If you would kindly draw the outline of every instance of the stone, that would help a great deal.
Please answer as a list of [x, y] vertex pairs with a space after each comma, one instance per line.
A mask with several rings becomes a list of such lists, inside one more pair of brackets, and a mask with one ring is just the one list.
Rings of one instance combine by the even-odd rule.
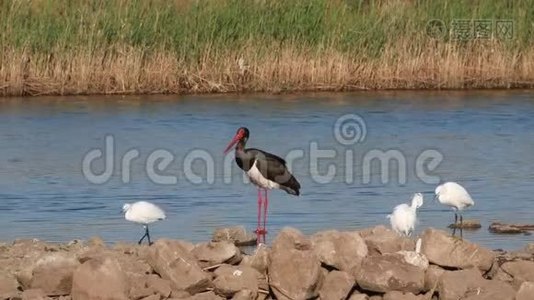
[[242, 290], [238, 292], [230, 299], [235, 300], [256, 300], [257, 295], [253, 292], [249, 290]]
[[482, 277], [479, 270], [474, 268], [472, 269], [453, 271], [446, 271], [441, 277], [438, 287], [438, 292], [441, 300], [473, 299], [487, 299], [514, 300], [515, 290], [507, 283], [495, 280], [487, 280]]
[[128, 299], [128, 295], [129, 287], [127, 277], [125, 273], [121, 268], [116, 259], [108, 258], [95, 258], [87, 261], [80, 265], [75, 271], [73, 275], [71, 296], [74, 300], [107, 299], [113, 300]]
[[523, 282], [520, 287], [516, 295], [516, 300], [530, 300], [533, 298], [534, 292], [534, 282]]
[[481, 225], [479, 220], [473, 219], [464, 219], [461, 224], [460, 222], [457, 223], [453, 223], [448, 225], [448, 228], [455, 229], [453, 228], [459, 229], [463, 229], [472, 230], [481, 228]]
[[31, 289], [39, 289], [43, 291], [46, 296], [58, 296], [70, 294], [72, 287], [72, 281], [73, 273], [80, 264], [76, 258], [72, 255], [61, 253], [52, 253], [43, 256], [36, 262], [32, 272], [33, 274], [30, 285]]
[[495, 257], [495, 253], [489, 250], [466, 240], [460, 240], [452, 237], [444, 231], [430, 228], [424, 231], [422, 238], [422, 252], [428, 259], [431, 263], [445, 267], [464, 269], [476, 267], [485, 272], [491, 268]]
[[236, 226], [232, 227], [222, 228], [217, 228], [214, 232], [212, 237], [212, 241], [216, 242], [225, 241], [231, 242], [238, 246], [251, 246], [256, 245], [257, 235], [253, 233], [246, 230], [244, 226]]
[[168, 280], [163, 279], [156, 275], [149, 275], [146, 281], [146, 285], [149, 290], [160, 295], [164, 298], [166, 298], [170, 297], [172, 291], [171, 282]]
[[395, 291], [410, 292], [417, 294], [424, 289], [424, 285], [425, 273], [423, 269], [408, 263], [400, 255], [392, 254], [387, 254], [380, 256], [369, 256], [363, 260], [361, 268], [355, 273], [356, 281], [362, 289], [370, 291], [384, 293], [390, 291]]
[[240, 262], [242, 257], [239, 249], [233, 243], [226, 241], [219, 242], [215, 242], [201, 243], [194, 248], [191, 252], [199, 262], [199, 265], [204, 268], [209, 268], [221, 264], [225, 263], [230, 264], [236, 264]]
[[234, 296], [238, 292], [242, 290], [250, 290], [254, 295], [255, 298], [258, 293], [259, 285], [258, 281], [262, 276], [256, 269], [246, 266], [239, 266], [223, 265], [217, 269], [216, 269], [214, 273], [216, 277], [213, 281], [214, 290], [216, 294], [229, 298]]
[[152, 295], [142, 298], [141, 300], [160, 300], [160, 295], [152, 294]]
[[416, 251], [407, 251], [404, 250], [394, 253], [402, 257], [404, 261], [408, 263], [418, 267], [424, 270], [426, 270], [429, 266], [429, 262], [427, 258], [423, 254], [415, 252]]
[[354, 293], [347, 299], [350, 300], [369, 300], [369, 296], [365, 294], [358, 293]]
[[415, 242], [412, 240], [398, 234], [392, 230], [387, 228], [383, 224], [375, 227], [368, 229], [360, 231], [360, 235], [364, 240], [368, 248], [369, 255], [378, 255], [397, 252], [402, 250], [413, 251], [415, 248]]
[[19, 285], [14, 275], [2, 272], [0, 272], [0, 299], [6, 299], [14, 297], [18, 294], [19, 290], [18, 289]]
[[390, 292], [385, 293], [383, 297], [383, 300], [424, 300], [426, 296], [422, 295], [415, 295], [411, 293], [407, 292], [394, 291], [390, 291]]
[[187, 291], [191, 294], [195, 294], [206, 290], [210, 284], [210, 276], [205, 272], [201, 268], [191, 253], [176, 241], [164, 239], [160, 239], [150, 246], [149, 252], [147, 258], [149, 264], [162, 278], [170, 281], [174, 289]]
[[39, 289], [29, 289], [22, 292], [21, 297], [22, 300], [43, 300], [47, 299], [47, 295], [46, 294], [43, 290]]
[[527, 261], [520, 260], [516, 261], [505, 262], [501, 265], [501, 269], [511, 276], [512, 276], [514, 280], [518, 283], [518, 286], [524, 282], [529, 281], [534, 282], [534, 261]]
[[441, 277], [446, 271], [438, 266], [434, 265], [431, 265], [426, 269], [425, 274], [425, 286], [424, 291], [429, 291], [433, 289], [437, 289], [439, 282], [439, 281]]
[[334, 230], [317, 232], [311, 238], [313, 249], [323, 264], [336, 268], [338, 270], [350, 272], [354, 268], [359, 267], [363, 258], [368, 255], [368, 250], [364, 240], [361, 237], [358, 232], [341, 232]]
[[[130, 248], [132, 247], [122, 246], [115, 246], [116, 250], [112, 250], [101, 247], [94, 247], [87, 249], [79, 254], [79, 259], [82, 263], [90, 259], [96, 258], [111, 257], [116, 259], [119, 263], [123, 271], [127, 273], [142, 274], [151, 274], [153, 271], [152, 267], [147, 263], [145, 259], [141, 259], [138, 252], [142, 250], [149, 248], [145, 246]], [[146, 256], [144, 252], [142, 256]]]
[[276, 298], [280, 300], [297, 299], [307, 299], [317, 297], [319, 288], [322, 282], [321, 264], [318, 257], [312, 249], [310, 241], [298, 230], [291, 228], [283, 228], [273, 242], [268, 269], [269, 271], [269, 284]]
[[267, 272], [267, 268], [269, 263], [269, 248], [264, 244], [260, 244], [256, 249], [253, 255], [248, 256], [244, 256], [240, 264], [240, 265], [253, 267], [261, 273], [263, 274]]
[[207, 292], [196, 294], [192, 296], [183, 298], [179, 298], [182, 300], [222, 300], [225, 298], [222, 298], [214, 293], [215, 292], [208, 291], [210, 292]]
[[345, 300], [354, 286], [355, 282], [354, 278], [346, 272], [335, 270], [327, 274], [320, 290], [319, 291], [319, 295], [321, 299], [328, 299], [334, 300], [338, 299], [341, 300]]
[[534, 224], [506, 224], [498, 222], [493, 222], [488, 228], [490, 232], [500, 234], [528, 234], [530, 230], [531, 231], [534, 231]]

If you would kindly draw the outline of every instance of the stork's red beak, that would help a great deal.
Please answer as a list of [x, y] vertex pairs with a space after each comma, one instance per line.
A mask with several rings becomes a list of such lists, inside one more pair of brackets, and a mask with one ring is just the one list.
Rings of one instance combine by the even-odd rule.
[[241, 140], [242, 136], [243, 135], [239, 134], [240, 133], [236, 134], [225, 149], [224, 152], [224, 154], [227, 154], [232, 148], [235, 144]]

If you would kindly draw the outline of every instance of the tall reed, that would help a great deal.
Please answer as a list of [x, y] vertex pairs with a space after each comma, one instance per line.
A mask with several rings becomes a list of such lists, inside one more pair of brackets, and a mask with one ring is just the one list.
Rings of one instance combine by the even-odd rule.
[[[174, 0], [112, 0], [108, 1], [70, 0], [15, 0], [0, 2], [0, 95], [152, 93], [204, 93], [219, 92], [384, 89], [506, 88], [534, 86], [534, 0], [463, 0], [449, 1], [383, 0], [379, 1], [363, 0]], [[453, 40], [454, 20], [491, 20], [493, 35], [488, 38]], [[497, 20], [512, 20], [513, 38], [500, 38], [494, 33]], [[432, 19], [440, 20], [447, 28], [441, 34], [429, 35], [426, 27]]]

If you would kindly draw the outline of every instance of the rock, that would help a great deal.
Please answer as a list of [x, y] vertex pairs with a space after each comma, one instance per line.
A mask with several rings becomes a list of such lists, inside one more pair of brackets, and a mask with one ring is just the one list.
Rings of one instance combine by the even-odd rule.
[[533, 298], [534, 292], [534, 282], [523, 282], [520, 287], [519, 290], [516, 295], [516, 300], [530, 300]]
[[192, 296], [184, 298], [179, 298], [182, 300], [222, 300], [224, 299], [219, 296], [218, 296], [213, 292], [209, 291], [211, 292], [207, 292], [196, 294]]
[[423, 254], [415, 252], [416, 251], [407, 251], [404, 250], [394, 253], [402, 257], [404, 261], [408, 263], [418, 267], [424, 270], [426, 270], [429, 266], [429, 262], [427, 258]]
[[263, 274], [267, 272], [267, 268], [269, 261], [269, 248], [264, 244], [260, 244], [256, 249], [253, 255], [249, 256], [244, 256], [240, 264], [240, 265], [253, 267], [258, 271]]
[[216, 269], [214, 273], [216, 277], [213, 282], [214, 290], [216, 294], [229, 298], [233, 296], [241, 290], [250, 290], [254, 295], [255, 298], [258, 293], [259, 285], [258, 281], [262, 276], [256, 269], [246, 266], [239, 266], [223, 265], [217, 269]]
[[321, 264], [317, 256], [313, 251], [311, 247], [311, 242], [298, 230], [291, 228], [283, 228], [273, 242], [268, 270], [269, 270], [269, 283], [271, 288], [277, 299], [281, 300], [290, 299], [307, 299], [316, 297], [322, 280]]
[[356, 281], [362, 289], [370, 291], [383, 293], [396, 290], [397, 291], [410, 292], [417, 294], [424, 289], [424, 283], [425, 275], [424, 270], [406, 262], [400, 255], [392, 254], [387, 254], [380, 256], [370, 256], [364, 259], [361, 267], [356, 274]]
[[466, 269], [468, 270], [450, 271], [446, 271], [441, 277], [438, 287], [438, 291], [440, 296], [439, 300], [476, 299], [487, 299], [512, 300], [514, 299], [515, 291], [509, 284], [495, 280], [485, 280], [477, 269]]
[[360, 235], [364, 240], [368, 248], [369, 255], [379, 255], [387, 253], [392, 253], [397, 252], [403, 250], [413, 251], [415, 248], [415, 242], [412, 240], [402, 236], [389, 229], [382, 225], [380, 225], [375, 227], [368, 229], [360, 231]]
[[384, 293], [383, 300], [421, 300], [425, 299], [425, 295], [415, 295], [411, 293], [407, 292], [394, 291], [390, 291], [385, 294]]
[[223, 263], [232, 264], [236, 264], [240, 262], [242, 257], [239, 249], [233, 243], [226, 241], [219, 242], [214, 242], [202, 243], [196, 246], [191, 252], [196, 258], [199, 262], [199, 265], [204, 268], [209, 268]]
[[369, 300], [369, 296], [368, 296], [365, 294], [358, 293], [354, 293], [347, 299], [350, 300]]
[[43, 300], [47, 299], [47, 295], [46, 294], [43, 290], [39, 289], [30, 289], [23, 291], [21, 296], [22, 300]]
[[116, 245], [114, 250], [107, 249], [102, 247], [92, 247], [83, 251], [79, 255], [79, 259], [82, 263], [90, 259], [97, 258], [103, 258], [108, 257], [116, 259], [119, 263], [123, 271], [128, 274], [132, 273], [135, 274], [151, 274], [153, 271], [152, 267], [146, 262], [146, 259], [141, 259], [139, 252], [143, 252], [142, 257], [147, 256], [146, 252], [148, 251], [147, 246], [138, 247], [129, 245]]
[[78, 267], [73, 274], [72, 289], [71, 295], [74, 300], [93, 299], [112, 299], [117, 300], [124, 299], [128, 299], [128, 292], [129, 288], [126, 274], [121, 268], [117, 260], [110, 258], [95, 258], [87, 261]]
[[153, 295], [148, 296], [141, 299], [142, 300], [160, 300], [160, 295], [153, 294]]
[[368, 250], [364, 240], [360, 236], [358, 232], [341, 232], [334, 230], [315, 233], [311, 238], [313, 249], [323, 264], [336, 268], [338, 270], [349, 272], [354, 268], [359, 267], [363, 258], [368, 255]]
[[431, 263], [446, 267], [465, 269], [473, 267], [476, 267], [483, 271], [488, 271], [491, 267], [495, 257], [495, 253], [465, 240], [459, 240], [449, 235], [444, 231], [430, 228], [424, 231], [422, 238], [422, 252], [428, 259]]
[[249, 290], [242, 290], [238, 292], [230, 299], [235, 300], [255, 300], [257, 296], [256, 294]]
[[6, 299], [15, 297], [18, 293], [19, 292], [18, 288], [19, 284], [14, 276], [3, 272], [0, 272], [0, 299]]
[[493, 222], [488, 228], [490, 232], [500, 234], [525, 234], [530, 232], [528, 231], [534, 231], [534, 224], [506, 224], [498, 222]]
[[153, 290], [149, 289], [144, 281], [139, 282], [137, 281], [130, 281], [130, 285], [129, 296], [130, 299], [141, 299], [155, 294]]
[[178, 290], [185, 290], [191, 294], [195, 294], [206, 290], [210, 283], [210, 276], [202, 270], [191, 253], [180, 244], [172, 240], [160, 239], [150, 247], [147, 259], [152, 268], [163, 278], [169, 280], [174, 288]]
[[72, 287], [72, 281], [73, 273], [80, 264], [74, 256], [62, 253], [51, 253], [53, 254], [48, 254], [42, 257], [36, 262], [32, 272], [33, 274], [30, 285], [31, 289], [39, 289], [43, 291], [45, 295], [52, 296], [58, 296], [70, 294]]
[[481, 228], [481, 225], [479, 220], [470, 219], [468, 220], [462, 220], [464, 221], [460, 224], [459, 222], [448, 225], [448, 228], [455, 229], [453, 228], [459, 229], [463, 229], [472, 230]]
[[171, 294], [172, 290], [171, 286], [171, 282], [168, 280], [163, 279], [156, 275], [149, 275], [146, 281], [146, 287], [153, 292], [158, 294], [162, 296], [164, 298], [168, 298]]
[[441, 277], [446, 271], [435, 265], [431, 265], [426, 269], [425, 274], [425, 291], [429, 291], [433, 289], [437, 289], [439, 282], [439, 281]]
[[528, 281], [534, 282], [534, 261], [524, 261], [520, 260], [516, 261], [506, 262], [501, 265], [501, 269], [511, 276], [513, 277], [513, 279], [517, 284], [517, 286], [521, 285], [523, 282]]
[[236, 226], [232, 227], [222, 228], [217, 228], [214, 232], [212, 237], [212, 241], [216, 242], [223, 241], [233, 242], [236, 246], [251, 246], [256, 245], [257, 237], [254, 233], [246, 231], [246, 229], [242, 226]]
[[346, 272], [340, 271], [333, 271], [327, 274], [325, 278], [321, 288], [319, 291], [319, 295], [321, 299], [329, 299], [333, 300], [337, 299], [341, 300], [345, 300], [354, 286], [355, 282], [354, 278]]
[[93, 236], [88, 240], [88, 244], [90, 247], [103, 248], [105, 247], [105, 243], [102, 238], [101, 238], [97, 236]]

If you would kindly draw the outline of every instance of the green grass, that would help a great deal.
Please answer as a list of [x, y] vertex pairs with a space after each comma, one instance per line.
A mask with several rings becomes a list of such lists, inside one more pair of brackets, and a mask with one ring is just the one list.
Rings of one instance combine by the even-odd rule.
[[[50, 94], [186, 92], [199, 93], [219, 92], [365, 89], [534, 87], [534, 0], [239, 0], [33, 0], [7, 0], [0, 3], [0, 95]], [[429, 36], [426, 29], [428, 22], [436, 19], [442, 21], [449, 29], [453, 20], [512, 20], [514, 35], [512, 39], [454, 40], [447, 34], [437, 40]], [[239, 60], [245, 62], [245, 67], [238, 65]]]

